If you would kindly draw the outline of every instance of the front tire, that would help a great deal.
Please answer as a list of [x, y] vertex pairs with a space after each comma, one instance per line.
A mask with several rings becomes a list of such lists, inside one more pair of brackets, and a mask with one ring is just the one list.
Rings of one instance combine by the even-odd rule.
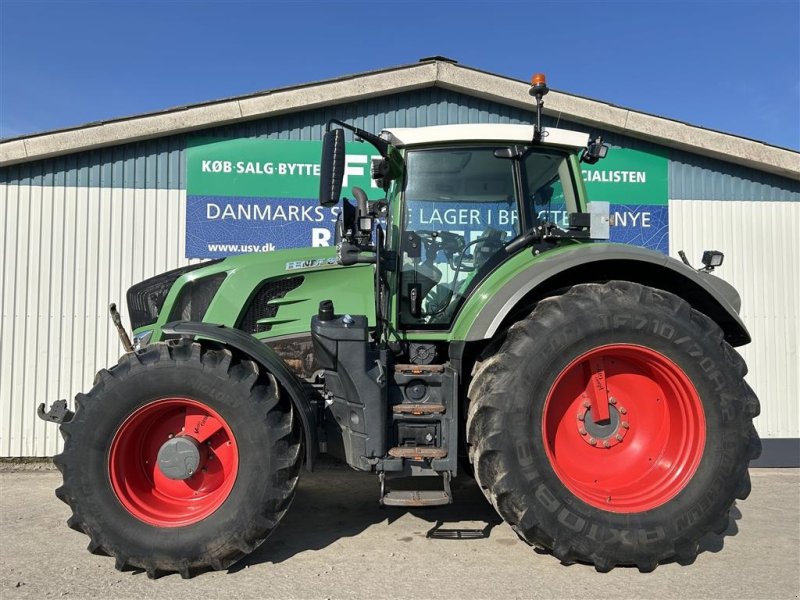
[[[618, 565], [635, 565], [647, 572], [666, 560], [692, 561], [698, 552], [698, 540], [708, 532], [724, 532], [732, 503], [749, 495], [748, 462], [760, 454], [760, 442], [751, 421], [759, 412], [759, 402], [743, 378], [747, 369], [715, 323], [672, 294], [628, 282], [613, 281], [605, 284], [579, 284], [563, 295], [541, 301], [528, 317], [513, 325], [495, 351], [477, 365], [469, 391], [467, 436], [478, 482], [499, 513], [527, 543], [550, 549], [562, 562], [588, 561], [604, 572]], [[602, 368], [609, 396], [609, 418], [594, 421], [591, 411], [592, 373]]]
[[153, 344], [140, 352], [125, 354], [114, 368], [98, 372], [92, 391], [77, 396], [74, 418], [61, 426], [66, 448], [53, 460], [63, 474], [63, 484], [55, 494], [72, 508], [69, 526], [90, 536], [89, 551], [115, 557], [117, 569], [141, 568], [151, 577], [172, 572], [188, 577], [207, 569], [225, 569], [260, 545], [277, 525], [293, 498], [302, 460], [300, 430], [291, 406], [275, 379], [251, 361], [234, 355], [225, 348], [207, 348], [196, 342], [183, 341]]

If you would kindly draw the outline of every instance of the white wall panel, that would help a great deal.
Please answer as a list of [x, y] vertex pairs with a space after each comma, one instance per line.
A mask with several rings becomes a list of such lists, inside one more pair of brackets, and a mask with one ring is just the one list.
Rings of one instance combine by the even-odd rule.
[[800, 355], [797, 350], [800, 333], [800, 245], [797, 234], [800, 223], [800, 202], [717, 201], [671, 200], [669, 214], [670, 249], [673, 256], [682, 248], [690, 259], [698, 262], [703, 250], [712, 249], [725, 252], [725, 262], [715, 273], [736, 287], [742, 298], [741, 315], [753, 338], [753, 343], [738, 349], [750, 367], [747, 379], [761, 400], [762, 413], [755, 425], [763, 438], [778, 437], [800, 437], [800, 400], [796, 391], [800, 388]]
[[36, 405], [65, 397], [72, 407], [75, 393], [90, 389], [96, 370], [114, 364], [123, 351], [107, 313], [109, 303], [116, 302], [127, 324], [126, 290], [133, 284], [164, 271], [193, 262], [184, 258], [185, 192], [177, 190], [150, 190], [88, 187], [17, 185], [0, 185], [0, 250], [2, 254], [0, 285], [0, 457], [51, 456], [60, 451], [62, 442], [57, 428], [36, 418]]

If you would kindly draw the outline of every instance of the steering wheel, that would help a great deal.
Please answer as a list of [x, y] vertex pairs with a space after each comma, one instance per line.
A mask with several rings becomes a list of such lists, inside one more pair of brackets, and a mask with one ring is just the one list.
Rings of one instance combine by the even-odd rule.
[[436, 254], [441, 250], [447, 256], [448, 262], [452, 262], [454, 255], [461, 251], [465, 245], [465, 237], [448, 231], [417, 230], [414, 232], [421, 237], [425, 241], [426, 249], [426, 258], [428, 262], [432, 262], [435, 258]]
[[445, 251], [450, 250], [457, 251], [464, 247], [464, 237], [460, 235], [447, 231], [416, 230], [415, 233], [432, 241], [440, 240], [438, 243], [439, 249]]

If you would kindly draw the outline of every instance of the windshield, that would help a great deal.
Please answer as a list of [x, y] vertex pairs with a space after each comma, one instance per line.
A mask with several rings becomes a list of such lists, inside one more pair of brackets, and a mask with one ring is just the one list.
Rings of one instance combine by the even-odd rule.
[[[404, 194], [403, 234], [400, 248], [402, 257], [400, 319], [403, 325], [427, 328], [441, 328], [449, 326], [472, 281], [492, 268], [504, 256], [503, 247], [522, 232], [517, 198], [521, 189], [524, 220], [528, 227], [538, 219], [550, 220], [560, 225], [570, 210], [574, 210], [574, 191], [569, 175], [569, 165], [565, 154], [537, 149], [525, 153], [519, 161], [495, 157], [495, 151], [502, 146], [474, 148], [465, 147], [410, 151], [406, 158], [407, 182]], [[413, 297], [418, 297], [416, 309]]]

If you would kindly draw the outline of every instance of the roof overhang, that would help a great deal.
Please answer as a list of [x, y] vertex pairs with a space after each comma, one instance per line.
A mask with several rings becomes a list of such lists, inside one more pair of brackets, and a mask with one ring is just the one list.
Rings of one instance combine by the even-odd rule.
[[[533, 111], [528, 83], [458, 65], [445, 60], [432, 59], [415, 64], [303, 85], [267, 91], [251, 95], [92, 124], [65, 130], [49, 132], [0, 141], [0, 166], [4, 166], [66, 154], [188, 132], [233, 123], [312, 109], [434, 86]], [[588, 126], [610, 131], [800, 180], [800, 153], [741, 137], [712, 130], [582, 97], [552, 90], [547, 98], [544, 113]]]
[[[391, 144], [400, 148], [439, 143], [476, 142], [496, 142], [520, 144], [531, 144], [534, 138], [534, 125], [504, 124], [454, 124], [412, 128], [386, 128], [382, 133]], [[586, 133], [557, 128], [543, 128], [542, 143], [580, 149], [586, 147], [590, 136]]]

